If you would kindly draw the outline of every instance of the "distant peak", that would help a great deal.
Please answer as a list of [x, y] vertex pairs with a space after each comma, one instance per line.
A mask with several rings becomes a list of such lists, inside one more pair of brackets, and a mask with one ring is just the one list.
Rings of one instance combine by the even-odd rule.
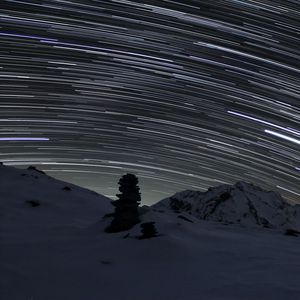
[[281, 197], [278, 193], [265, 190], [251, 183], [243, 181], [239, 181], [232, 185], [222, 185], [209, 188], [206, 192], [202, 193], [197, 191], [189, 191], [179, 192], [172, 196], [157, 203], [154, 207], [160, 209], [165, 209], [170, 210], [176, 213], [187, 213], [203, 220], [217, 221], [226, 224], [240, 224], [243, 226], [256, 226], [272, 228], [281, 228], [291, 226], [298, 226], [300, 219], [298, 218], [297, 207], [293, 207]]

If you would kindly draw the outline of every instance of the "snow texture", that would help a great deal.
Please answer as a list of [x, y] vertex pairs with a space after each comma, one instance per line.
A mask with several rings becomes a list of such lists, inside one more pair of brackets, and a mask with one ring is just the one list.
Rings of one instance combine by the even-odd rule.
[[[239, 183], [233, 187], [225, 186], [214, 188], [206, 193], [188, 192], [176, 193], [177, 199], [184, 200], [185, 205], [170, 209], [169, 198], [152, 207], [140, 207], [142, 223], [153, 221], [158, 232], [158, 236], [150, 239], [138, 239], [141, 235], [141, 223], [137, 225], [129, 231], [113, 234], [104, 233], [104, 229], [112, 219], [102, 216], [113, 211], [110, 199], [90, 191], [52, 178], [35, 170], [19, 170], [0, 165], [0, 298], [4, 300], [94, 300], [98, 299], [113, 300], [241, 300], [263, 299], [282, 300], [300, 300], [299, 276], [300, 272], [300, 238], [283, 234], [283, 227], [293, 221], [294, 208], [286, 203], [276, 193], [268, 193], [244, 183]], [[218, 196], [226, 192], [230, 193], [216, 206]], [[264, 228], [264, 221], [260, 218], [265, 218], [274, 228]], [[257, 212], [257, 218], [249, 210], [253, 205]], [[235, 221], [245, 212], [249, 213], [239, 222]], [[278, 216], [274, 213], [274, 209], [278, 209]], [[225, 226], [224, 223], [238, 223]], [[247, 204], [250, 198], [252, 205]]]
[[176, 212], [185, 212], [201, 219], [221, 222], [225, 224], [240, 224], [243, 226], [258, 226], [268, 228], [292, 228], [290, 227], [300, 228], [300, 214], [299, 206], [293, 206], [283, 199], [279, 194], [272, 191], [266, 191], [252, 184], [240, 181], [233, 185], [222, 185], [217, 187], [211, 188], [206, 192], [192, 191], [189, 190], [177, 193], [171, 197], [164, 199], [152, 207], [159, 209], [170, 209]]

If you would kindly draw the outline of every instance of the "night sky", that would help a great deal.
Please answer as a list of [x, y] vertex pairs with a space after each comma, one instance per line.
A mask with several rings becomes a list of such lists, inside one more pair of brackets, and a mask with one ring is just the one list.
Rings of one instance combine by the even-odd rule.
[[259, 0], [166, 1], [88, 0], [84, 1], [42, 0], [11, 1], [0, 0], [0, 122], [1, 126], [0, 145], [0, 162], [23, 168], [34, 165], [57, 178], [77, 184], [111, 197], [117, 193], [118, 179], [126, 172], [134, 173], [139, 177], [143, 203], [150, 204], [181, 190], [192, 189], [204, 191], [209, 187], [243, 180], [278, 191], [290, 201], [300, 202], [300, 78], [300, 2], [296, 0]]

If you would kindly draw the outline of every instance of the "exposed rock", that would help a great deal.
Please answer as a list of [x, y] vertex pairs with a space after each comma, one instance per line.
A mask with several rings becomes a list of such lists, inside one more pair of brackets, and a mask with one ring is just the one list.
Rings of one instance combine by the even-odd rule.
[[225, 224], [239, 224], [243, 226], [257, 226], [267, 228], [300, 228], [300, 212], [299, 205], [293, 206], [286, 201], [277, 193], [264, 190], [252, 184], [240, 181], [233, 185], [222, 185], [217, 187], [209, 188], [207, 192], [191, 191], [190, 190], [177, 193], [170, 197], [162, 200], [152, 207], [157, 210], [165, 210], [170, 209], [178, 213], [188, 213], [200, 219], [221, 222]]
[[25, 201], [25, 203], [30, 205], [32, 207], [36, 207], [40, 206], [40, 202], [38, 201], [32, 200], [29, 200]]
[[38, 169], [34, 166], [30, 166], [26, 169], [28, 170], [32, 170], [38, 172], [42, 174], [44, 174], [46, 173]]

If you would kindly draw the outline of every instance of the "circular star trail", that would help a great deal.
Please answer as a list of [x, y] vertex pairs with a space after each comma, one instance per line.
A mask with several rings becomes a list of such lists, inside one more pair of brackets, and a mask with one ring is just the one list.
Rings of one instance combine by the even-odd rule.
[[300, 38], [300, 4], [298, 0], [270, 0], [158, 1], [114, 0], [108, 1], [36, 0], [30, 1], [2, 0], [0, 6], [0, 126], [0, 159], [4, 164], [24, 167], [33, 164], [55, 177], [81, 185], [112, 197], [116, 194], [118, 178], [126, 172], [134, 173], [139, 177], [144, 204], [149, 204], [175, 192], [186, 189], [204, 190], [211, 186], [243, 180], [278, 191], [292, 202], [299, 202], [300, 194], [300, 124], [299, 74]]

